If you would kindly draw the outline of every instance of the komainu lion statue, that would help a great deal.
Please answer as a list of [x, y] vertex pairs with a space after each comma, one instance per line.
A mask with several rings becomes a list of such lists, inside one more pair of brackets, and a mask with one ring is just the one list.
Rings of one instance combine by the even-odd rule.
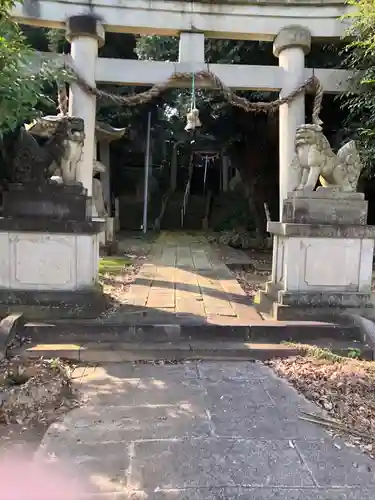
[[339, 187], [341, 191], [352, 192], [356, 191], [359, 177], [362, 170], [362, 164], [354, 141], [352, 140], [341, 147], [337, 154], [333, 152], [327, 139], [323, 133], [321, 126], [314, 124], [306, 124], [299, 127], [296, 132], [295, 141], [295, 148], [296, 156], [292, 164], [296, 180], [295, 188], [292, 190], [298, 190], [313, 191], [319, 178], [321, 185], [327, 187]]

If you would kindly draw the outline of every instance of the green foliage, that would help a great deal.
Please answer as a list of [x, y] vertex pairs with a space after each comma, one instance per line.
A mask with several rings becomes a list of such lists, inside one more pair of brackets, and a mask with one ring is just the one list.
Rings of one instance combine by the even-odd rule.
[[277, 58], [273, 57], [272, 47], [272, 43], [268, 42], [264, 42], [241, 40], [207, 39], [205, 42], [205, 48], [206, 58], [209, 63], [226, 64], [250, 64], [255, 65], [259, 64], [266, 65], [277, 65], [278, 63]]
[[149, 36], [141, 36], [137, 38], [137, 43], [136, 52], [139, 58], [139, 59], [156, 60], [161, 60], [173, 62], [178, 61], [179, 40], [178, 37], [168, 37], [153, 35]]
[[343, 105], [349, 112], [348, 121], [354, 125], [358, 124], [357, 133], [363, 159], [370, 174], [374, 175], [373, 168], [375, 160], [375, 0], [349, 0], [349, 4], [353, 6], [353, 12], [348, 17], [352, 24], [348, 31], [349, 41], [344, 50], [345, 59], [344, 63], [347, 68], [354, 71], [350, 91], [344, 98]]
[[325, 348], [321, 348], [317, 346], [308, 344], [295, 343], [295, 342], [282, 341], [281, 344], [291, 347], [296, 348], [300, 353], [300, 355], [306, 356], [320, 360], [325, 360], [334, 363], [347, 363], [350, 356], [343, 356], [333, 353], [331, 349]]
[[60, 29], [49, 29], [46, 34], [47, 40], [48, 38], [49, 47], [51, 51], [60, 52], [60, 47], [64, 45], [65, 43], [65, 31]]
[[9, 131], [13, 130], [20, 124], [38, 115], [36, 108], [39, 102], [45, 102], [47, 98], [44, 93], [43, 88], [47, 73], [36, 72], [30, 61], [34, 51], [27, 43], [18, 25], [9, 17], [9, 10], [14, 4], [13, 0], [1, 0], [0, 7], [0, 136]]
[[1, 16], [7, 16], [10, 9], [14, 6], [15, 2], [15, 0], [0, 0], [0, 12]]
[[356, 359], [360, 359], [362, 354], [361, 349], [355, 348], [348, 348], [348, 355], [347, 353], [348, 358]]

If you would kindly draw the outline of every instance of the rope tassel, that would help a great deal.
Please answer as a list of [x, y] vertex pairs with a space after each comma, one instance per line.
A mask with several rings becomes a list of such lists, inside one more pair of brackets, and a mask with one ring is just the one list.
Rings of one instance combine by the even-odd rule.
[[185, 128], [185, 131], [190, 132], [195, 130], [197, 128], [202, 126], [201, 122], [199, 118], [199, 111], [197, 108], [193, 108], [187, 115], [187, 124]]
[[192, 76], [192, 88], [191, 103], [191, 107], [190, 111], [187, 115], [187, 124], [185, 128], [185, 131], [189, 132], [193, 131], [197, 128], [201, 127], [201, 122], [199, 118], [199, 111], [196, 106], [195, 80], [195, 73], [193, 73]]

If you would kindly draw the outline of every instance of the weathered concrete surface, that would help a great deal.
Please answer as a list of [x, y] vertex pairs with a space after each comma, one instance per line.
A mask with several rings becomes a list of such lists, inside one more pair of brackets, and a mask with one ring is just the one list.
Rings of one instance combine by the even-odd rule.
[[183, 364], [158, 366], [147, 364], [106, 365], [100, 368], [82, 368], [75, 374], [86, 401], [84, 405], [68, 414], [61, 423], [54, 424], [46, 435], [35, 459], [54, 458], [48, 467], [61, 467], [61, 462], [71, 469], [72, 481], [78, 477], [86, 492], [84, 498], [120, 500], [131, 499], [176, 499], [203, 500], [224, 499], [259, 500], [263, 499], [320, 500], [368, 500], [375, 495], [375, 462], [358, 450], [346, 447], [344, 443], [330, 438], [323, 429], [298, 419], [298, 410], [316, 411], [315, 406], [300, 396], [284, 381], [279, 379], [265, 365], [249, 362], [194, 362]]
[[[349, 20], [342, 21], [341, 17], [352, 10], [343, 0], [297, 0], [291, 1], [269, 0], [241, 2], [237, 0], [229, 2], [199, 2], [171, 0], [167, 2], [161, 1], [146, 2], [142, 0], [93, 0], [91, 4], [94, 13], [104, 21], [107, 33], [112, 31], [147, 35], [151, 33], [159, 35], [177, 36], [182, 32], [191, 31], [192, 26], [199, 32], [203, 32], [208, 38], [256, 40], [272, 41], [276, 34], [284, 27], [293, 24], [302, 24], [309, 28], [312, 36], [325, 39], [340, 39], [344, 34]], [[47, 27], [64, 28], [67, 17], [82, 14], [81, 4], [75, 0], [45, 0], [38, 2], [17, 2], [11, 13], [21, 23]]]

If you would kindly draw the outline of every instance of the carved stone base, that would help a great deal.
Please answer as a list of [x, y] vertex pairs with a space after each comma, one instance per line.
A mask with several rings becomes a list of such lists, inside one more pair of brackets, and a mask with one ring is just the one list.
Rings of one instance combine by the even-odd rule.
[[[33, 225], [33, 219], [19, 219], [25, 223], [21, 225], [14, 219], [0, 219], [0, 259], [2, 264], [0, 268], [0, 311], [23, 311], [30, 315], [35, 307], [43, 315], [50, 317], [49, 311], [53, 311], [53, 317], [66, 316], [68, 310], [71, 315], [80, 315], [82, 311], [87, 311], [91, 300], [94, 315], [98, 315], [99, 303], [105, 303], [98, 282], [99, 244], [99, 235], [103, 228], [104, 222], [69, 223], [62, 221], [54, 221], [50, 228], [51, 232], [42, 229], [40, 224]], [[77, 230], [77, 225], [81, 232], [72, 232]], [[41, 219], [34, 219], [37, 223]]]
[[42, 185], [18, 184], [9, 184], [9, 190], [3, 193], [3, 216], [15, 218], [39, 218], [60, 220], [83, 221], [87, 219], [87, 194], [85, 189], [80, 185], [51, 184]]
[[369, 311], [374, 309], [373, 297], [369, 294], [345, 292], [313, 292], [309, 293], [297, 292], [286, 292], [280, 289], [273, 283], [268, 282], [264, 290], [259, 290], [256, 295], [254, 300], [254, 304], [258, 312], [279, 321], [318, 321], [339, 323], [349, 314], [358, 314], [367, 316]]
[[96, 287], [89, 290], [64, 292], [54, 290], [50, 291], [0, 290], [0, 317], [16, 312], [25, 314], [28, 321], [40, 321], [62, 319], [95, 319], [106, 310], [107, 303], [105, 296], [100, 288]]
[[361, 193], [345, 193], [327, 188], [319, 188], [316, 192], [306, 193], [297, 191], [289, 194], [283, 206], [282, 222], [287, 223], [310, 224], [336, 224], [365, 225], [367, 222], [367, 214], [368, 202], [364, 200], [364, 195]]
[[373, 255], [374, 251], [375, 226], [366, 226], [367, 206], [363, 194], [342, 192], [334, 188], [322, 188], [314, 192], [295, 192], [290, 194], [283, 204], [282, 222], [268, 222], [268, 231], [274, 235], [273, 252], [272, 281], [266, 285], [266, 289], [258, 292], [255, 302], [259, 311], [269, 314], [276, 319], [332, 321], [347, 311], [356, 312], [373, 307], [371, 292]]
[[256, 302], [259, 311], [272, 315], [275, 319], [290, 320], [316, 320], [327, 321], [341, 315], [347, 309], [357, 313], [364, 308], [373, 308], [371, 293], [372, 269], [375, 228], [370, 226], [356, 225], [269, 223], [269, 228], [274, 234], [272, 280], [265, 289], [258, 292]]
[[[374, 239], [361, 236], [361, 231], [356, 231], [355, 228], [369, 229], [369, 226], [352, 226], [351, 237], [337, 237], [333, 227], [331, 233], [328, 226], [323, 226], [332, 237], [306, 236], [306, 226], [313, 230], [313, 225], [302, 225], [302, 236], [294, 235], [296, 231], [291, 231], [294, 236], [275, 235], [274, 240], [272, 281], [276, 284], [280, 284], [281, 288], [287, 292], [299, 293], [322, 292], [345, 292], [370, 294], [371, 290], [372, 265], [374, 246]], [[341, 230], [345, 235], [345, 226]]]

